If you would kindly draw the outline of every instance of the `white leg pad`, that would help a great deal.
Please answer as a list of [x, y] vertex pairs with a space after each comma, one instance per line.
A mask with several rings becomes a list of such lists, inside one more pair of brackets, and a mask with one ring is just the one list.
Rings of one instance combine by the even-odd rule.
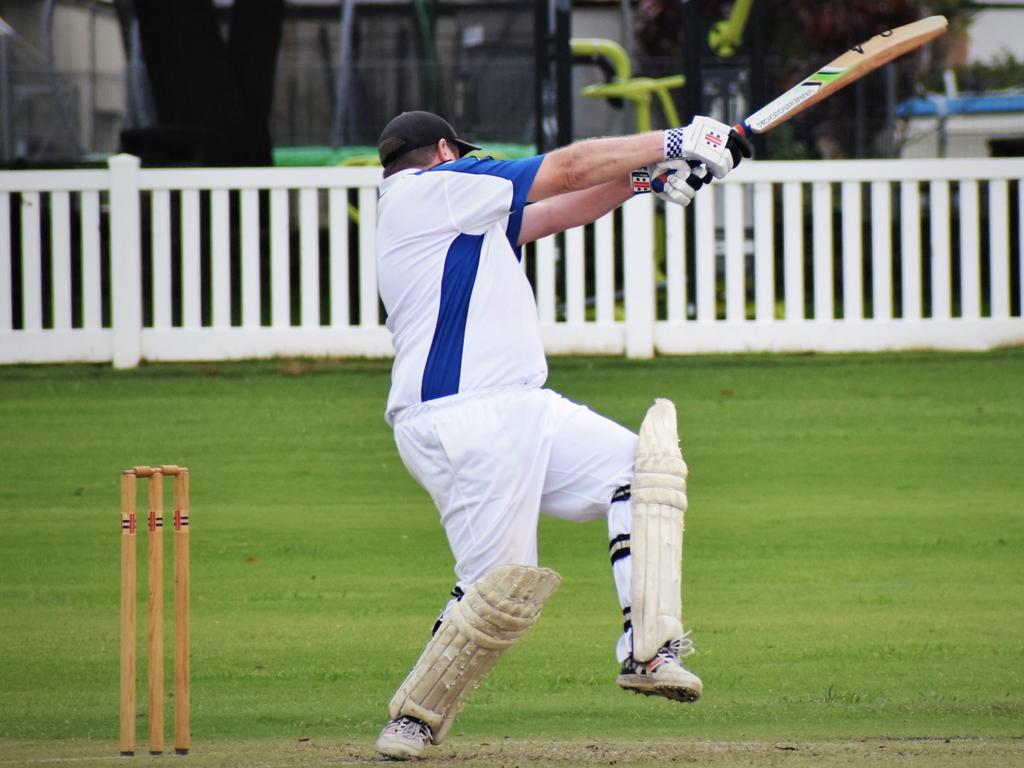
[[388, 709], [390, 719], [405, 716], [415, 717], [431, 727], [435, 745], [443, 741], [455, 717], [469, 695], [505, 651], [517, 642], [536, 621], [543, 606], [560, 585], [560, 575], [549, 569], [505, 564], [495, 568], [468, 587], [462, 599], [454, 605], [424, 650], [419, 660], [393, 697]]
[[681, 588], [684, 515], [687, 506], [686, 489], [687, 468], [680, 449], [673, 402], [658, 398], [645, 416], [639, 431], [634, 479], [632, 484], [633, 526], [631, 538], [633, 657], [641, 661], [651, 660], [665, 642], [683, 637]]

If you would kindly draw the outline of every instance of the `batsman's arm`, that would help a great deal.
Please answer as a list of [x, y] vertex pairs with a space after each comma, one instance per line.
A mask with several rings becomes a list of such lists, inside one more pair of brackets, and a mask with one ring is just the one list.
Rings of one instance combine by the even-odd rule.
[[706, 116], [697, 116], [687, 127], [649, 132], [623, 137], [600, 138], [578, 142], [545, 155], [527, 195], [527, 202], [535, 202], [566, 193], [580, 191], [625, 177], [632, 171], [668, 160], [681, 159], [695, 162], [706, 167], [714, 178], [723, 178], [745, 157], [750, 157], [752, 150], [746, 139], [726, 125]]
[[618, 179], [583, 190], [554, 196], [527, 206], [524, 211], [518, 242], [522, 245], [552, 234], [590, 223], [616, 208], [633, 196], [634, 192], [626, 174]]
[[528, 202], [535, 202], [617, 181], [624, 182], [633, 169], [661, 161], [665, 156], [665, 131], [653, 131], [645, 133], [621, 137], [609, 137], [585, 140], [553, 151], [545, 155], [534, 179], [527, 197]]

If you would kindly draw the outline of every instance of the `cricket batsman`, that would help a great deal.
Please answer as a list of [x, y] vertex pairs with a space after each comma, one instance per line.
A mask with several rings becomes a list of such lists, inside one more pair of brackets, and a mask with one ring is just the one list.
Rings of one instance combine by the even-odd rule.
[[680, 663], [694, 649], [681, 622], [681, 570], [686, 468], [679, 446], [674, 406], [668, 400], [656, 400], [636, 433], [544, 387], [547, 371], [534, 295], [520, 263], [523, 244], [596, 220], [638, 193], [653, 192], [670, 203], [688, 206], [705, 179], [725, 177], [752, 149], [742, 135], [709, 117], [697, 117], [687, 127], [583, 141], [528, 159], [502, 161], [464, 156], [479, 147], [459, 137], [453, 127], [437, 114], [419, 111], [400, 113], [381, 131], [378, 148], [385, 175], [380, 190], [377, 241], [378, 283], [396, 353], [386, 413], [403, 464], [434, 500], [455, 560], [456, 585], [420, 657], [391, 700], [376, 750], [393, 760], [416, 757], [445, 738], [462, 704], [506, 649], [526, 633], [560, 583], [559, 574], [538, 566], [537, 527], [540, 512], [573, 521], [607, 520], [610, 560], [625, 627], [615, 649], [621, 668], [616, 682], [624, 689], [684, 702], [695, 701], [702, 693], [701, 680]]

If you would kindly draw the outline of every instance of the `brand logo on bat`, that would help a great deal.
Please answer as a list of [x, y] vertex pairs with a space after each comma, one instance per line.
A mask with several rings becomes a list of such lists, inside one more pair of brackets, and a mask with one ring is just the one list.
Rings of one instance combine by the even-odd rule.
[[806, 80], [785, 93], [750, 117], [747, 123], [756, 131], [763, 130], [765, 126], [772, 124], [779, 118], [791, 112], [801, 104], [815, 96], [822, 87], [830, 85], [839, 78], [847, 71], [847, 67], [824, 67]]
[[753, 129], [758, 130], [772, 123], [781, 116], [790, 112], [798, 105], [807, 99], [820, 87], [820, 83], [807, 83], [811, 87], [803, 89], [791, 95], [790, 99], [785, 102], [776, 108], [766, 112], [763, 117], [756, 116], [749, 121]]

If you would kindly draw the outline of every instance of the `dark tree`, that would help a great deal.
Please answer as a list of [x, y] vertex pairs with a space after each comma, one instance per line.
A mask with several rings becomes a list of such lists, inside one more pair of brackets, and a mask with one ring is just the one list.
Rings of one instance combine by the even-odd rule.
[[284, 0], [236, 0], [230, 10], [226, 41], [223, 35], [212, 0], [134, 0], [133, 6], [158, 122], [156, 126], [125, 131], [122, 135], [122, 150], [140, 155], [145, 163], [220, 166], [268, 165], [272, 163], [272, 143], [268, 128], [275, 71], [284, 13]]

